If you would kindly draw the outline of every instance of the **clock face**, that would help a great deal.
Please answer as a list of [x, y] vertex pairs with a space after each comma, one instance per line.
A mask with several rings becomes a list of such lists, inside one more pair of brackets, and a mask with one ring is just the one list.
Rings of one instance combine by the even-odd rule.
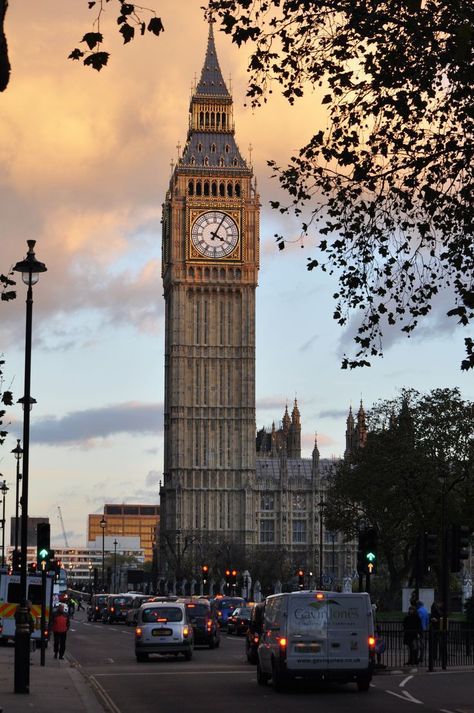
[[234, 220], [227, 214], [220, 211], [209, 211], [200, 215], [195, 221], [192, 227], [191, 235], [191, 239], [194, 246], [200, 254], [206, 257], [219, 259], [225, 257], [233, 252], [238, 243], [239, 235], [237, 226]]

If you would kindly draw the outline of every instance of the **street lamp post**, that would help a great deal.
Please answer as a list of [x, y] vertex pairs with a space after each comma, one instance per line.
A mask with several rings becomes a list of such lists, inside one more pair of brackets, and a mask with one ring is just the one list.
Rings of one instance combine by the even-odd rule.
[[16, 570], [18, 566], [19, 522], [20, 485], [20, 482], [22, 477], [20, 473], [20, 461], [23, 454], [23, 450], [20, 445], [20, 439], [17, 439], [17, 446], [11, 451], [14, 455], [16, 460], [16, 490], [15, 513], [14, 543], [14, 550], [15, 554], [13, 563], [14, 565], [13, 569]]
[[[7, 485], [5, 479], [0, 488], [3, 496], [2, 517], [2, 565], [6, 564], [5, 563], [5, 511], [6, 501], [6, 495], [9, 489]], [[1, 473], [0, 476], [1, 478]]]
[[30, 626], [27, 599], [27, 562], [29, 459], [30, 421], [31, 354], [32, 332], [33, 285], [38, 282], [39, 274], [47, 270], [46, 265], [36, 260], [34, 250], [36, 240], [27, 240], [28, 252], [26, 258], [15, 265], [13, 270], [22, 273], [22, 280], [27, 286], [25, 344], [25, 357], [23, 409], [23, 459], [21, 536], [20, 600], [20, 604], [15, 613], [16, 625], [15, 646], [14, 681], [14, 693], [29, 693], [30, 663]]
[[118, 592], [117, 591], [117, 547], [118, 543], [117, 539], [114, 539], [113, 546], [114, 544], [114, 593]]
[[105, 580], [105, 531], [107, 524], [107, 520], [106, 522], [104, 515], [99, 522], [100, 526], [102, 529], [102, 589], [104, 592]]

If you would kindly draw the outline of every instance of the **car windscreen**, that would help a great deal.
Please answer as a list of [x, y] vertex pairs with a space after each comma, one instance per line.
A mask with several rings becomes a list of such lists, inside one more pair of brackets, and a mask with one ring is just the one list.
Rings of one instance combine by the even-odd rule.
[[236, 608], [242, 605], [243, 601], [244, 600], [236, 598], [238, 599], [223, 599], [215, 601], [215, 605], [218, 610], [229, 609], [233, 611]]
[[190, 616], [196, 615], [194, 616], [205, 616], [210, 610], [209, 604], [197, 603], [187, 603], [186, 606]]
[[250, 619], [252, 610], [249, 608], [238, 608], [234, 614], [242, 618], [246, 619]]
[[95, 600], [96, 605], [102, 605], [106, 603], [106, 599], [108, 599], [104, 596], [99, 596], [101, 597], [97, 597]]
[[180, 608], [174, 607], [147, 607], [142, 610], [142, 622], [145, 623], [172, 622], [179, 622], [183, 620], [183, 612]]
[[112, 601], [112, 606], [132, 606], [134, 600], [130, 597], [115, 597]]

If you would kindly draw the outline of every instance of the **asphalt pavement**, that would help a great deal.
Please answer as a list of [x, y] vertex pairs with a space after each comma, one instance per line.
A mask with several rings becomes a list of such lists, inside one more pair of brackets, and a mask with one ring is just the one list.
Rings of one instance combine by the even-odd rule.
[[45, 667], [40, 666], [40, 650], [31, 653], [30, 662], [30, 694], [14, 694], [14, 645], [0, 646], [0, 713], [25, 713], [30, 710], [36, 713], [104, 713], [104, 709], [97, 700], [92, 685], [83, 675], [76, 665], [67, 654], [64, 660], [54, 659], [51, 643], [46, 650]]

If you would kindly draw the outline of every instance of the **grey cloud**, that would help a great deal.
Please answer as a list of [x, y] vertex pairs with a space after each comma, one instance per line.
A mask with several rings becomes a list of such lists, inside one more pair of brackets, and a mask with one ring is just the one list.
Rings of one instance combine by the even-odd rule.
[[162, 474], [158, 471], [152, 470], [147, 475], [145, 481], [145, 486], [150, 487], [151, 487], [158, 484], [162, 478]]
[[147, 403], [127, 402], [93, 409], [71, 412], [60, 418], [49, 416], [35, 422], [31, 429], [32, 439], [38, 444], [57, 446], [66, 445], [81, 445], [89, 446], [98, 439], [104, 439], [120, 433], [127, 433], [133, 435], [141, 435], [156, 434], [163, 430], [163, 406], [159, 403]]
[[318, 412], [318, 418], [326, 418], [335, 419], [339, 420], [347, 417], [348, 413], [348, 409], [343, 410], [341, 409], [330, 409], [326, 410]]

